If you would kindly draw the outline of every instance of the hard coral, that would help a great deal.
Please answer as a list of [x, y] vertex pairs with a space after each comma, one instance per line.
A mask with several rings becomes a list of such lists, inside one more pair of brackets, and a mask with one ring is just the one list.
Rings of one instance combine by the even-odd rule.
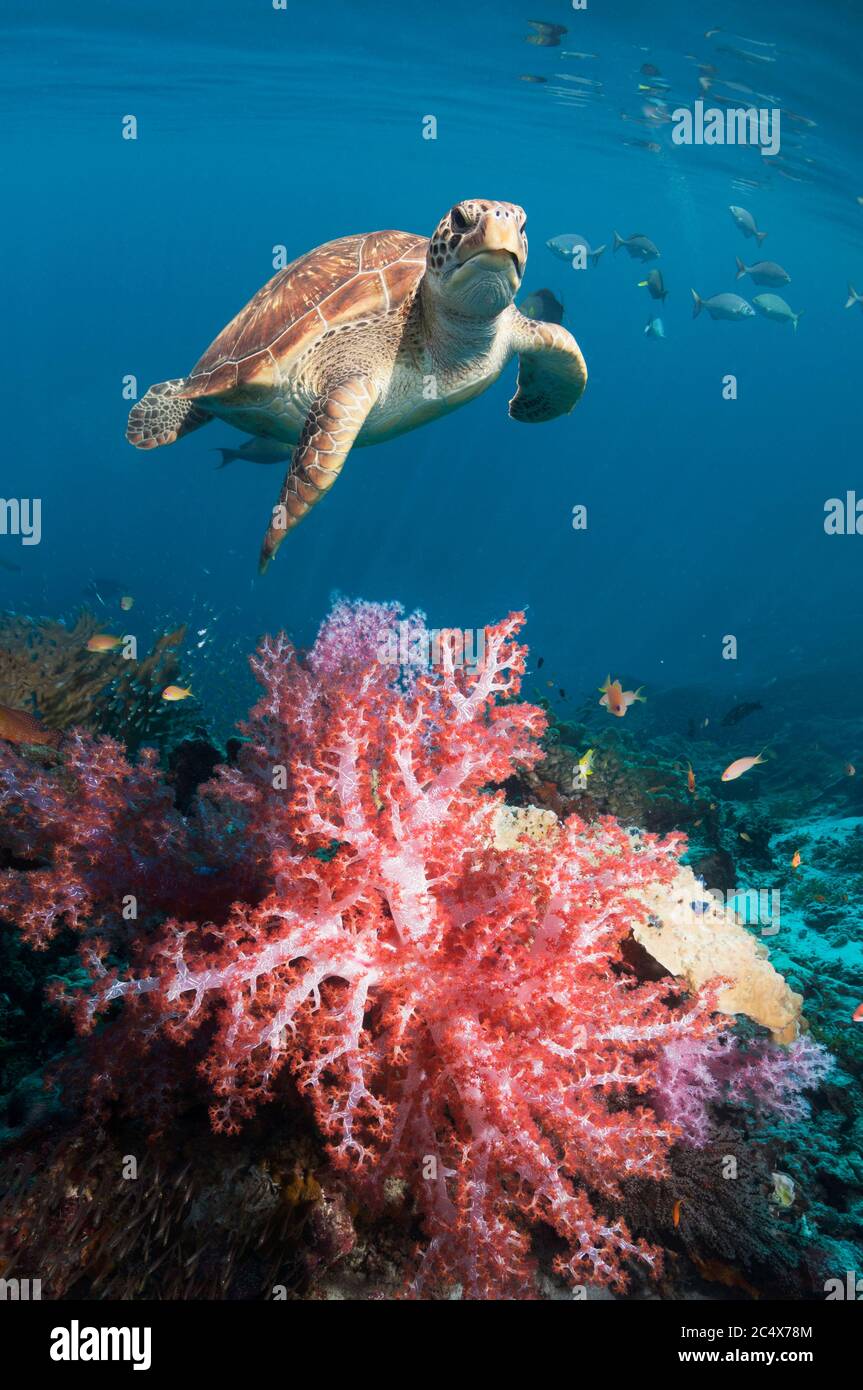
[[[614, 1215], [622, 1178], [661, 1176], [675, 1131], [647, 1104], [667, 1044], [713, 1033], [710, 996], [688, 1001], [671, 982], [638, 984], [620, 969], [619, 945], [646, 912], [639, 891], [674, 877], [680, 842], [630, 835], [608, 817], [589, 828], [573, 816], [552, 841], [515, 855], [494, 845], [491, 820], [503, 797], [487, 790], [538, 759], [544, 719], [538, 708], [516, 702], [526, 652], [513, 641], [523, 619], [518, 614], [487, 630], [483, 665], [463, 670], [444, 636], [439, 669], [405, 671], [391, 663], [393, 608], [339, 606], [305, 659], [283, 638], [264, 642], [253, 667], [266, 692], [251, 715], [239, 760], [205, 789], [210, 808], [199, 830], [226, 859], [220, 890], [230, 904], [217, 921], [189, 896], [188, 844], [168, 829], [153, 847], [187, 914], [136, 940], [129, 970], [109, 963], [110, 938], [83, 941], [91, 981], [84, 1012], [88, 1021], [119, 999], [126, 1003], [113, 1067], [128, 1068], [124, 1047], [139, 1057], [153, 1038], [192, 1039], [203, 1049], [202, 1073], [215, 1094], [214, 1127], [231, 1132], [275, 1093], [279, 1072], [288, 1071], [307, 1094], [337, 1166], [372, 1209], [398, 1179], [412, 1192], [427, 1233], [412, 1291], [461, 1287], [469, 1297], [531, 1294], [531, 1229], [543, 1222], [560, 1238], [559, 1274], [624, 1287], [630, 1260], [656, 1271], [660, 1256]], [[94, 876], [110, 854], [101, 831], [91, 839]], [[106, 827], [125, 814], [108, 796], [99, 796]], [[78, 911], [68, 892], [58, 896], [55, 912]]]

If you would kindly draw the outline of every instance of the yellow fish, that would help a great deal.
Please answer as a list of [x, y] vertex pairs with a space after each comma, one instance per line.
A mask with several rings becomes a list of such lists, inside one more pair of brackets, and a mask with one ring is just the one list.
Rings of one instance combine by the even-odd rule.
[[585, 778], [593, 774], [594, 770], [593, 764], [595, 756], [595, 749], [591, 748], [584, 753], [578, 762], [578, 768], [581, 775]]
[[788, 1175], [782, 1172], [772, 1172], [771, 1176], [773, 1180], [774, 1187], [770, 1200], [784, 1208], [790, 1207], [794, 1203], [796, 1188], [793, 1179]]
[[192, 696], [191, 688], [186, 688], [171, 684], [167, 686], [162, 692], [162, 698], [167, 701], [174, 702], [183, 700]]

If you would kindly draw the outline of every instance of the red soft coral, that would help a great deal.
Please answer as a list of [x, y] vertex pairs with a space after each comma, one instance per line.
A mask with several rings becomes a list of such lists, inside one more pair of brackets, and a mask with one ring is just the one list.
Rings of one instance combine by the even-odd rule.
[[[234, 900], [217, 921], [188, 908], [137, 946], [132, 970], [104, 964], [105, 944], [85, 944], [91, 975], [87, 1017], [124, 998], [124, 1036], [140, 1048], [159, 1035], [204, 1046], [202, 1071], [214, 1093], [213, 1124], [230, 1132], [274, 1093], [275, 1078], [286, 1068], [308, 1095], [335, 1162], [370, 1206], [381, 1203], [392, 1179], [408, 1186], [421, 1212], [427, 1237], [412, 1285], [416, 1292], [460, 1284], [468, 1296], [527, 1295], [532, 1289], [531, 1233], [542, 1222], [561, 1240], [557, 1269], [567, 1278], [624, 1286], [631, 1259], [656, 1270], [659, 1257], [612, 1215], [624, 1176], [660, 1176], [677, 1131], [649, 1106], [663, 1049], [673, 1041], [711, 1034], [710, 1000], [686, 1001], [666, 984], [636, 984], [622, 966], [619, 946], [644, 910], [631, 894], [641, 885], [673, 876], [680, 843], [630, 835], [609, 818], [589, 828], [573, 817], [553, 839], [508, 851], [495, 848], [491, 816], [503, 796], [488, 789], [539, 758], [544, 717], [539, 709], [516, 701], [526, 652], [514, 642], [521, 614], [486, 630], [483, 662], [468, 671], [457, 665], [458, 643], [442, 637], [440, 669], [404, 669], [392, 664], [393, 607], [340, 605], [305, 658], [284, 637], [264, 643], [253, 666], [266, 692], [250, 717], [240, 761], [207, 787], [204, 828], [231, 864], [220, 890]], [[239, 895], [240, 881], [258, 890]]]

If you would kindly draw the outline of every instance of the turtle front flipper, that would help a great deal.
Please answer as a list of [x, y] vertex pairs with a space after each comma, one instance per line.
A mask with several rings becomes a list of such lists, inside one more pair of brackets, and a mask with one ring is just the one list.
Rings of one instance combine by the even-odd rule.
[[284, 482], [280, 496], [262, 546], [259, 569], [264, 573], [288, 530], [295, 527], [335, 482], [352, 447], [378, 397], [378, 388], [370, 378], [362, 374], [356, 374], [339, 382], [317, 397], [310, 410]]
[[519, 368], [516, 394], [508, 404], [511, 418], [528, 423], [544, 422], [570, 412], [583, 394], [587, 380], [587, 367], [575, 338], [561, 325], [528, 319], [518, 313], [512, 333], [512, 348], [519, 356]]
[[142, 398], [132, 407], [127, 424], [126, 440], [138, 449], [151, 449], [169, 444], [205, 424], [213, 418], [210, 412], [184, 396], [186, 382], [181, 377], [152, 385]]

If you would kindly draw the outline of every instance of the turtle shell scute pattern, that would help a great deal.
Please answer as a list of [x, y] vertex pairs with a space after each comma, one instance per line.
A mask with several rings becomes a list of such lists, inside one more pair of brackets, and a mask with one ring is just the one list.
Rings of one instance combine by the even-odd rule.
[[386, 231], [337, 239], [306, 254], [275, 275], [224, 328], [187, 377], [183, 394], [185, 398], [225, 395], [252, 383], [271, 385], [280, 370], [325, 331], [398, 308], [414, 290], [425, 270], [427, 238], [398, 231]]

